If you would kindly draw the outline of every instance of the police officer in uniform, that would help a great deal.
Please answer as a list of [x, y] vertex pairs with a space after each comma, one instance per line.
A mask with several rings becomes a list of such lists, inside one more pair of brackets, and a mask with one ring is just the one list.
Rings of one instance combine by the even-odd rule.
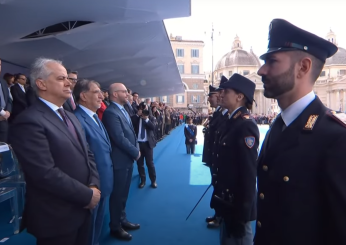
[[[219, 134], [219, 130], [221, 126], [227, 119], [227, 114], [228, 110], [221, 105], [220, 98], [220, 94], [222, 91], [221, 85], [228, 81], [228, 80], [225, 76], [221, 76], [220, 87], [215, 90], [216, 93], [218, 106], [216, 110], [213, 115], [213, 117], [209, 124], [209, 134], [208, 138], [209, 138], [208, 146], [210, 150], [210, 154], [209, 156], [210, 162], [210, 166], [211, 178], [213, 178], [213, 174], [216, 167], [214, 163], [217, 153], [217, 144], [216, 144]], [[215, 228], [219, 227], [221, 218], [215, 211], [215, 215], [206, 218], [207, 226], [209, 228]], [[215, 210], [215, 205], [211, 197], [210, 207]]]
[[217, 168], [213, 179], [214, 183], [214, 190], [213, 200], [217, 203], [216, 210], [222, 217], [222, 224], [220, 232], [220, 245], [252, 245], [253, 241], [253, 236], [250, 222], [256, 219], [256, 186], [257, 162], [259, 139], [259, 131], [257, 125], [252, 119], [248, 111], [252, 109], [253, 98], [256, 86], [252, 81], [236, 73], [229, 80], [229, 81], [220, 86], [224, 89], [221, 95], [221, 99], [223, 106], [227, 108], [229, 112], [229, 118], [223, 126], [218, 141], [218, 152], [216, 162]]
[[[211, 160], [210, 137], [210, 129], [209, 125], [213, 118], [212, 116], [207, 120], [209, 121], [205, 127], [204, 130], [204, 145], [203, 149], [202, 162], [204, 162], [209, 168], [211, 165]], [[209, 89], [208, 100], [212, 108], [216, 108], [218, 103], [218, 98], [219, 94], [216, 90], [216, 88], [210, 85], [209, 84]]]
[[274, 19], [270, 25], [268, 52], [260, 57], [266, 62], [258, 71], [264, 85], [264, 97], [277, 99], [282, 112], [276, 119], [269, 130], [263, 143], [258, 161], [258, 209], [256, 235], [254, 245], [346, 245], [346, 164], [345, 160], [346, 140], [345, 114], [334, 114], [327, 108], [323, 104], [313, 91], [313, 86], [322, 71], [326, 59], [334, 55], [338, 49], [334, 44], [315, 35], [301, 29], [282, 19]]

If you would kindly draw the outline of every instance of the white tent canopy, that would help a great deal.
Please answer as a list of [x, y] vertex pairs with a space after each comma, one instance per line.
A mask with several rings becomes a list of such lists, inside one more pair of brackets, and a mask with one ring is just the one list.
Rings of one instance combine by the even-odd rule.
[[1, 59], [23, 67], [29, 67], [35, 58], [44, 57], [62, 60], [66, 67], [78, 71], [80, 77], [93, 79], [99, 82], [103, 88], [107, 88], [111, 83], [121, 82], [144, 97], [165, 95], [184, 92], [183, 86], [164, 24], [163, 19], [189, 16], [191, 7], [190, 0], [104, 0], [100, 1], [84, 0], [0, 0], [0, 55]]

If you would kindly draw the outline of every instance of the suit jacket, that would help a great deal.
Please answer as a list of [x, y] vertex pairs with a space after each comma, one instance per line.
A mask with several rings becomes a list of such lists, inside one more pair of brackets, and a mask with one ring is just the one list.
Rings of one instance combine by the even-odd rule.
[[10, 112], [11, 114], [12, 110], [12, 100], [9, 94], [8, 86], [6, 81], [0, 80], [1, 84], [2, 91], [4, 96], [4, 100], [6, 105], [5, 108], [1, 108], [4, 109], [6, 111]]
[[[64, 110], [71, 112], [75, 111], [73, 109], [73, 104], [72, 106], [71, 102], [69, 98], [63, 105]], [[73, 96], [74, 102], [75, 100], [74, 95], [73, 94], [70, 96]], [[75, 101], [76, 107], [77, 105]]]
[[[186, 144], [195, 144], [195, 142], [197, 134], [197, 129], [196, 125], [187, 125], [187, 123], [185, 127], [184, 127], [185, 143]], [[190, 135], [192, 134], [187, 130], [186, 126], [187, 126], [193, 131], [194, 135]], [[192, 142], [188, 141], [191, 139], [192, 139]]]
[[136, 135], [130, 119], [130, 121], [128, 121], [123, 113], [115, 103], [111, 102], [110, 106], [106, 109], [103, 115], [102, 121], [109, 135], [112, 147], [112, 153], [113, 169], [122, 169], [129, 168], [133, 167], [134, 160], [138, 157], [139, 153], [139, 148]]
[[26, 93], [26, 95], [27, 105], [30, 106], [36, 102], [38, 98], [35, 91], [34, 90], [31, 86], [27, 86]]
[[[224, 197], [225, 201], [231, 203], [232, 207], [213, 201], [217, 204], [215, 208], [217, 212], [224, 218], [226, 226], [230, 223], [234, 222], [241, 223], [245, 223], [256, 219], [256, 187], [257, 161], [259, 141], [259, 130], [257, 124], [253, 122], [245, 107], [241, 107], [221, 126], [222, 128], [216, 142], [218, 148], [216, 160], [212, 163], [218, 167], [213, 172], [213, 179], [214, 191], [213, 196]], [[232, 230], [228, 229], [228, 232], [232, 233]]]
[[103, 132], [92, 118], [81, 108], [78, 105], [76, 109], [73, 114], [78, 118], [84, 131], [85, 135], [91, 151], [93, 152], [97, 168], [100, 178], [100, 185], [101, 195], [104, 197], [110, 195], [113, 189], [113, 165], [111, 157], [111, 144], [109, 139], [108, 134], [101, 121], [100, 122], [104, 130]]
[[79, 143], [71, 134], [66, 125], [53, 110], [40, 100], [37, 100], [37, 102], [20, 114], [10, 129], [10, 141], [21, 165], [26, 179], [26, 200], [22, 223], [22, 228], [27, 227], [27, 231], [37, 237], [52, 237], [70, 233], [76, 230], [84, 222], [86, 217], [90, 214], [90, 210], [83, 208], [90, 203], [93, 193], [89, 186], [92, 185], [99, 187], [99, 178], [94, 160], [93, 154], [89, 149], [80, 124], [78, 120], [73, 114], [66, 112], [74, 126], [79, 139]]
[[10, 88], [12, 97], [13, 97], [12, 108], [12, 112], [10, 117], [10, 121], [13, 121], [16, 117], [18, 115], [28, 107], [27, 98], [26, 99], [26, 94], [21, 88], [19, 84], [15, 84]]
[[258, 212], [255, 245], [269, 245], [273, 244], [288, 245], [305, 245], [309, 244], [320, 245], [327, 245], [331, 244], [340, 245], [346, 244], [346, 191], [346, 167], [345, 160], [346, 138], [346, 125], [338, 119], [324, 106], [317, 96], [292, 123], [281, 133], [276, 142], [272, 142], [267, 149], [267, 140], [270, 135], [269, 130], [264, 141], [258, 161]]
[[125, 110], [128, 112], [128, 113], [131, 118], [133, 115], [135, 115], [135, 113], [133, 109], [131, 104], [128, 102], [124, 105]]
[[[145, 124], [145, 128], [147, 133], [147, 137], [150, 148], [154, 148], [156, 145], [156, 141], [154, 132], [155, 128], [155, 118], [151, 116], [149, 116], [149, 121], [147, 122], [143, 121], [141, 122]], [[131, 117], [132, 122], [136, 135], [137, 139], [138, 137], [139, 129], [139, 125], [141, 118], [137, 115], [135, 115]]]

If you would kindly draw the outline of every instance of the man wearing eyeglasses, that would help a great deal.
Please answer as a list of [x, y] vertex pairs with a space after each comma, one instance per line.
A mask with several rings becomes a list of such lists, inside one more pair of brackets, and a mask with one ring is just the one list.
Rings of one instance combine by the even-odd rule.
[[70, 99], [66, 100], [67, 101], [63, 104], [63, 108], [68, 111], [71, 112], [73, 112], [76, 108], [75, 98], [74, 97], [73, 92], [75, 85], [77, 82], [78, 76], [78, 72], [76, 71], [72, 71], [68, 69], [67, 68], [68, 78], [68, 79], [71, 83], [71, 88], [70, 86], [72, 93]]
[[111, 156], [113, 164], [114, 176], [114, 181], [113, 190], [110, 197], [110, 201], [109, 205], [110, 209], [110, 235], [122, 240], [131, 240], [133, 236], [126, 231], [131, 230], [139, 229], [140, 225], [129, 222], [126, 217], [126, 213], [125, 209], [131, 182], [134, 162], [138, 160], [141, 155], [136, 135], [129, 115], [124, 106], [127, 102], [128, 92], [125, 86], [120, 83], [113, 83], [109, 89], [109, 99], [111, 102], [103, 114], [102, 121], [108, 133], [111, 142], [112, 150]]

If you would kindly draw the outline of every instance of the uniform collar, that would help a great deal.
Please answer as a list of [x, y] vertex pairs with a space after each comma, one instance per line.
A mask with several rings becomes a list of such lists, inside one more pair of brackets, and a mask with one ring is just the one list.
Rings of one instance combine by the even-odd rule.
[[281, 112], [281, 116], [286, 126], [289, 126], [302, 112], [315, 98], [316, 97], [313, 91], [310, 92], [303, 97], [298, 100], [292, 104], [283, 111]]

